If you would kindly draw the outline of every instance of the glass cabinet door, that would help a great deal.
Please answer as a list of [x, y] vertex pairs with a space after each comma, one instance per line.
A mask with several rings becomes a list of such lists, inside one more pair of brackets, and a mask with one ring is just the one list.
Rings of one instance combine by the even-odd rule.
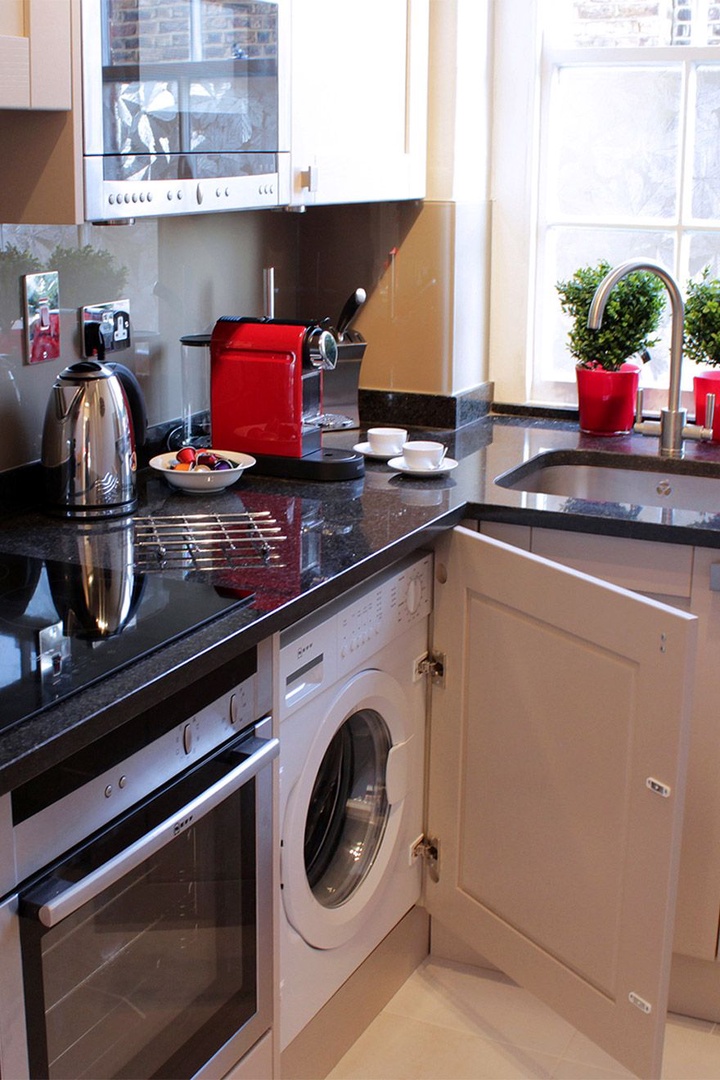
[[[102, 52], [101, 87], [102, 109], [97, 118], [97, 130], [91, 131], [92, 152], [106, 155], [105, 179], [133, 180], [223, 177], [266, 171], [251, 156], [279, 151], [278, 30], [278, 3], [269, 2], [224, 2], [220, 0], [185, 0], [166, 8], [145, 0], [104, 0], [101, 27]], [[251, 155], [244, 163], [233, 155]]]

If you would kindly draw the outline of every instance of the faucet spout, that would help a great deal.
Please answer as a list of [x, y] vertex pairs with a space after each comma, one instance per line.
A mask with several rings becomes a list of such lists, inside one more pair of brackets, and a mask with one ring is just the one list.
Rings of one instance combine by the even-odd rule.
[[610, 292], [622, 278], [635, 271], [645, 271], [655, 274], [664, 284], [670, 297], [671, 307], [670, 381], [667, 407], [661, 410], [660, 433], [660, 456], [682, 457], [683, 453], [683, 429], [686, 418], [686, 410], [680, 407], [681, 379], [683, 352], [684, 317], [684, 303], [678, 284], [662, 265], [652, 260], [634, 259], [621, 264], [609, 272], [599, 285], [593, 297], [589, 311], [587, 325], [589, 329], [599, 329]]

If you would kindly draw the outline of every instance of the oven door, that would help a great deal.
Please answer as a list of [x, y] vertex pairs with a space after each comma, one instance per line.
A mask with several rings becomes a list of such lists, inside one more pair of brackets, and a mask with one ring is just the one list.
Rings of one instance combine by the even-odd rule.
[[18, 905], [30, 1076], [51, 1078], [180, 1077], [223, 1075], [270, 1026], [272, 1005], [271, 868], [272, 760], [278, 753], [278, 740], [261, 740], [253, 732], [233, 741], [80, 847], [20, 893]]

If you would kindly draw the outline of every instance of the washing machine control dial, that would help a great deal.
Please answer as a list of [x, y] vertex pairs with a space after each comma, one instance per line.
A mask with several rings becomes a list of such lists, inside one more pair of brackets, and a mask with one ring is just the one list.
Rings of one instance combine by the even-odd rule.
[[406, 596], [406, 606], [410, 615], [414, 615], [418, 611], [422, 601], [423, 595], [423, 584], [422, 579], [418, 574], [413, 574], [408, 582]]

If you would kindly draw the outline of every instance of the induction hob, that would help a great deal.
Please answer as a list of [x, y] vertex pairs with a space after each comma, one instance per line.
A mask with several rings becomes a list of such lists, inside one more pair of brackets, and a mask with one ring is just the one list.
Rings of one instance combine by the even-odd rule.
[[0, 732], [104, 678], [235, 607], [250, 602], [254, 592], [241, 588], [216, 587], [207, 581], [167, 576], [161, 573], [139, 574], [126, 566], [92, 567], [22, 555], [0, 553]]

